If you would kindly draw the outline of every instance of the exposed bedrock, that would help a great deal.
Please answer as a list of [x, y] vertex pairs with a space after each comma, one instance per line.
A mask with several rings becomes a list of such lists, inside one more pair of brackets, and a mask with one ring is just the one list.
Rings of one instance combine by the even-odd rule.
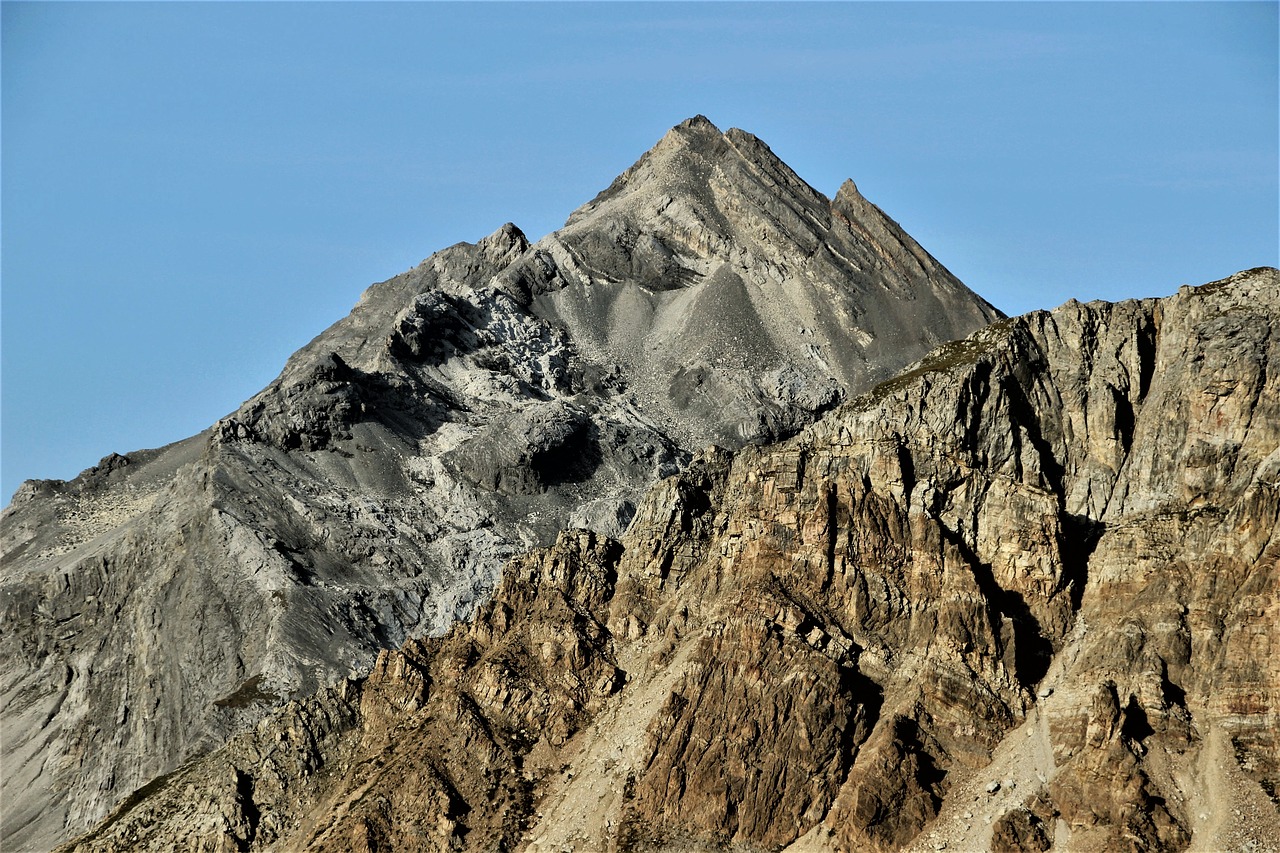
[[786, 442], [731, 451], [711, 448], [646, 493], [620, 541], [581, 529], [510, 563], [491, 599], [446, 634], [382, 653], [373, 672], [278, 711], [222, 748], [177, 769], [68, 850], [233, 849], [598, 850], [1262, 850], [1275, 841], [1280, 669], [1273, 648], [1280, 588], [1280, 272], [1257, 269], [1164, 299], [1066, 306], [1001, 322], [933, 353], [901, 376], [851, 400]]

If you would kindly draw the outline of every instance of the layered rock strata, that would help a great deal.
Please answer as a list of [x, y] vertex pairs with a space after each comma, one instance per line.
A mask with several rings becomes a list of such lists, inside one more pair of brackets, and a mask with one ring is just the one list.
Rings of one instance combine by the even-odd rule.
[[1263, 268], [1163, 299], [1066, 305], [995, 324], [932, 355], [783, 443], [733, 452], [712, 448], [648, 493], [620, 542], [588, 531], [564, 531], [551, 547], [512, 561], [491, 601], [445, 635], [382, 653], [373, 672], [276, 713], [223, 748], [157, 780], [68, 850], [793, 850], [1273, 850], [1278, 829], [1280, 660], [1274, 652], [1280, 572], [1280, 272]]
[[560, 231], [532, 245], [512, 224], [477, 243], [453, 246], [366, 292], [353, 312], [295, 354], [270, 386], [202, 434], [158, 450], [111, 456], [71, 482], [25, 483], [4, 515], [0, 569], [0, 712], [4, 720], [0, 848], [39, 851], [87, 828], [147, 780], [225, 742], [276, 707], [371, 666], [379, 651], [446, 628], [488, 597], [503, 563], [571, 524], [616, 537], [625, 530], [646, 487], [680, 469], [701, 444], [714, 440], [733, 447], [790, 435], [842, 400], [917, 359], [936, 343], [963, 335], [999, 316], [848, 185], [830, 201], [803, 182], [753, 136], [697, 118], [676, 128]]

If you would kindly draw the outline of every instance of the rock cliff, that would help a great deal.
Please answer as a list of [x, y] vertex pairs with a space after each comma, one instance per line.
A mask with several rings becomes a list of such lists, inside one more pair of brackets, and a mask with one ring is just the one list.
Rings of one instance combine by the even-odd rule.
[[1276, 850], [1280, 665], [1275, 649], [1280, 602], [1280, 272], [1259, 268], [1160, 300], [1079, 304], [999, 322], [932, 354], [780, 444], [707, 450], [646, 494], [621, 540], [580, 529], [509, 563], [493, 598], [445, 634], [381, 653], [372, 672], [285, 707], [221, 748], [149, 784], [69, 850], [608, 850], [612, 851], [1177, 850]]
[[[695, 449], [712, 440], [732, 448], [786, 437], [944, 341], [963, 336], [999, 317], [848, 184], [830, 201], [803, 182], [758, 139], [696, 118], [678, 126], [562, 229], [533, 245], [511, 224], [476, 243], [448, 247], [409, 271], [368, 289], [352, 312], [294, 355], [270, 386], [203, 433], [165, 448], [111, 456], [73, 481], [28, 481], [4, 512], [0, 569], [0, 713], [3, 717], [0, 849], [40, 851], [88, 828], [147, 782], [250, 728], [277, 706], [315, 693], [373, 665], [378, 652], [448, 628], [489, 596], [504, 562], [576, 525], [616, 539], [628, 527], [647, 486], [682, 469]], [[332, 721], [347, 719], [345, 700], [333, 699]]]

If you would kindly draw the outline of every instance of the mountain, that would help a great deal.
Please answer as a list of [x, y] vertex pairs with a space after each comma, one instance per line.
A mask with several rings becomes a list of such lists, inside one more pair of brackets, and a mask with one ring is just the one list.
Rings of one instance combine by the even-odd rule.
[[1280, 835], [1280, 658], [1274, 652], [1280, 595], [1280, 271], [1258, 268], [1160, 300], [1078, 304], [998, 322], [931, 355], [778, 444], [702, 450], [683, 471], [649, 490], [620, 541], [586, 530], [564, 530], [552, 544], [511, 561], [491, 599], [443, 635], [382, 652], [373, 670], [280, 709], [223, 747], [142, 788], [91, 833], [62, 850], [529, 851], [1273, 850]]
[[326, 690], [412, 639], [444, 632], [491, 595], [505, 562], [533, 547], [550, 546], [564, 527], [586, 528], [611, 541], [633, 527], [639, 499], [653, 482], [679, 473], [708, 442], [734, 449], [783, 439], [944, 343], [998, 320], [1000, 313], [959, 283], [849, 182], [830, 201], [802, 181], [758, 139], [737, 129], [722, 133], [701, 116], [679, 125], [557, 232], [533, 244], [510, 223], [479, 242], [448, 247], [409, 271], [368, 289], [352, 312], [291, 357], [276, 381], [205, 432], [162, 449], [110, 455], [72, 481], [29, 481], [4, 512], [0, 559], [2, 755], [0, 849], [43, 850], [84, 830], [162, 775], [248, 731], [281, 705]]

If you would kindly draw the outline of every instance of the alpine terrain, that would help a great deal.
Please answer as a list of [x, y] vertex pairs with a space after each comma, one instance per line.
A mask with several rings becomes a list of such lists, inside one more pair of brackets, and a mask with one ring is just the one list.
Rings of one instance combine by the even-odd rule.
[[706, 449], [643, 495], [622, 538], [576, 528], [509, 562], [490, 600], [443, 634], [381, 652], [373, 669], [276, 709], [217, 749], [140, 788], [88, 834], [60, 850], [527, 851], [1275, 851], [1280, 844], [1280, 713], [1280, 271], [1258, 268], [1163, 299], [1067, 305], [995, 323], [932, 354], [778, 444]]
[[[1014, 549], [1020, 527], [998, 532], [990, 515], [937, 517], [946, 506], [974, 507], [1017, 464], [1005, 490], [1017, 523], [1040, 524], [1045, 542], [1094, 542], [1109, 471], [1122, 457], [1089, 421], [1089, 500], [1065, 497], [1076, 434], [968, 432], [965, 461], [938, 446], [936, 464], [960, 465], [941, 482], [922, 457], [901, 492], [882, 495], [884, 554], [863, 552], [862, 499], [846, 490], [862, 460], [852, 451], [796, 451], [852, 416], [844, 405], [935, 349], [1000, 319], [1000, 313], [961, 284], [847, 181], [832, 200], [806, 185], [756, 137], [696, 117], [678, 126], [556, 232], [533, 244], [510, 223], [477, 243], [452, 246], [367, 291], [353, 311], [295, 354], [268, 387], [201, 434], [161, 449], [110, 455], [72, 481], [27, 481], [3, 513], [0, 656], [0, 850], [45, 850], [84, 833], [114, 848], [294, 849], [310, 843], [365, 846], [514, 848], [576, 828], [598, 843], [658, 843], [664, 837], [775, 847], [858, 804], [834, 796], [864, 777], [893, 782], [865, 768], [871, 756], [916, 755], [939, 798], [954, 760], [973, 767], [1035, 703], [1023, 656], [1044, 667], [1076, 624], [1084, 557], [1035, 556], [1044, 604], [992, 563], [990, 537]], [[935, 722], [896, 708], [906, 662], [940, 660], [949, 635], [924, 624], [960, 595], [974, 673], [953, 672], [948, 695], [974, 715], [961, 741], [934, 741]], [[923, 443], [908, 411], [858, 416]], [[865, 607], [842, 599], [877, 558], [890, 586], [863, 585]], [[597, 810], [576, 785], [602, 796], [616, 783], [627, 797]], [[959, 577], [937, 598], [907, 579]], [[1029, 431], [1040, 398], [1030, 392], [1017, 412]], [[741, 476], [776, 456], [808, 462]], [[575, 819], [566, 809], [610, 816], [604, 829]], [[957, 414], [930, 395], [931, 424]], [[915, 818], [900, 817], [889, 843], [908, 838]], [[1021, 639], [1033, 617], [1044, 624], [1038, 643]], [[1126, 435], [1137, 441], [1139, 404], [1131, 404]], [[1009, 463], [983, 441], [1019, 447]], [[920, 668], [916, 689], [935, 689], [932, 669]], [[1247, 453], [1222, 476], [1246, 478]], [[1195, 470], [1210, 479], [1226, 462], [1208, 461]], [[1224, 406], [1255, 391], [1223, 389]], [[933, 505], [910, 496], [930, 483]], [[201, 819], [169, 825], [192, 807]], [[987, 405], [974, 391], [964, 412]], [[1026, 614], [1005, 600], [1025, 594]]]

